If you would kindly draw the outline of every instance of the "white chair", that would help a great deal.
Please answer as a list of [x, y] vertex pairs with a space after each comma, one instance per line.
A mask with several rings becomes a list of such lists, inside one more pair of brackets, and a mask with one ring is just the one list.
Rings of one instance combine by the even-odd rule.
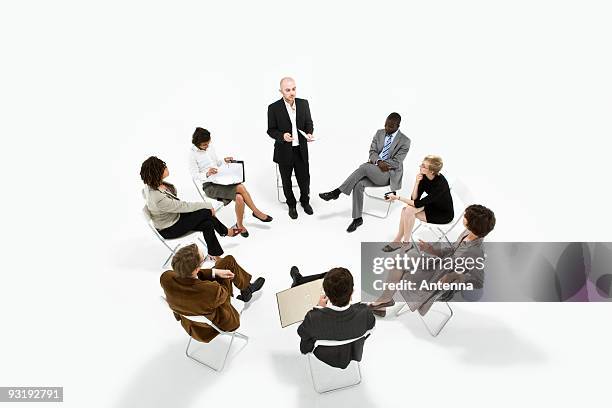
[[203, 186], [199, 184], [199, 181], [194, 178], [192, 178], [192, 182], [201, 198], [204, 202], [208, 202], [211, 203], [215, 211], [216, 212], [217, 212], [225, 206], [222, 201], [219, 201], [215, 199], [208, 197], [201, 187]]
[[[426, 315], [428, 317], [421, 316], [421, 314], [417, 312], [421, 320], [432, 337], [437, 337], [448, 322], [452, 318], [454, 314], [453, 310], [448, 302], [441, 299], [435, 301]], [[428, 320], [432, 320], [431, 317], [433, 315], [443, 315], [442, 319], [437, 328], [432, 329], [430, 323], [428, 323]], [[396, 317], [408, 311], [408, 306], [409, 305], [405, 304], [400, 310], [396, 312]], [[439, 304], [444, 303], [449, 313], [438, 309], [437, 305], [441, 305]]]
[[[390, 191], [390, 185], [385, 186], [381, 186], [365, 187], [364, 192], [364, 208], [363, 213], [370, 215], [375, 217], [384, 219], [389, 215], [390, 209], [393, 201], [384, 199], [384, 194]], [[382, 215], [371, 210], [366, 210], [366, 205], [368, 201], [379, 202], [384, 203], [386, 208], [386, 212]], [[376, 194], [370, 194], [370, 191], [376, 191]]]
[[358, 361], [353, 360], [346, 368], [342, 369], [331, 366], [318, 359], [314, 353], [315, 349], [320, 346], [334, 347], [352, 343], [370, 335], [373, 330], [369, 330], [361, 336], [357, 338], [340, 341], [328, 340], [316, 340], [313, 351], [307, 354], [309, 369], [315, 391], [321, 394], [351, 387], [360, 384], [362, 380], [360, 365]]
[[[450, 240], [448, 239], [448, 235], [462, 220], [465, 209], [472, 201], [472, 196], [467, 186], [457, 179], [456, 179], [449, 185], [454, 208], [464, 208], [460, 213], [455, 210], [455, 218], [446, 224], [436, 224], [422, 221], [417, 218], [416, 222], [417, 224], [412, 232], [412, 236], [422, 227], [426, 228], [430, 231], [437, 237], [437, 241], [444, 239], [450, 244]], [[459, 202], [461, 202], [461, 206], [459, 206]], [[414, 238], [411, 239], [414, 243]]]
[[[180, 237], [172, 239], [167, 239], [163, 237], [155, 227], [152, 220], [152, 216], [146, 204], [146, 187], [142, 191], [142, 195], [145, 201], [145, 205], [142, 210], [145, 221], [153, 233], [170, 252], [170, 254], [161, 267], [165, 268], [168, 263], [178, 249], [180, 245], [186, 241], [193, 241], [194, 236], [195, 234], [197, 240], [203, 245], [207, 253], [207, 245], [200, 236], [200, 232], [196, 231], [191, 231]], [[169, 243], [178, 242], [173, 248]]]
[[[162, 268], [165, 268], [168, 263], [173, 256], [181, 245], [186, 241], [193, 241], [194, 235], [198, 235], [201, 234], [197, 231], [192, 231], [178, 238], [172, 239], [167, 239], [161, 236], [159, 232], [154, 226], [152, 221], [150, 212], [146, 206], [142, 208], [144, 218], [147, 224], [154, 234], [170, 252], [170, 254], [162, 265]], [[195, 238], [207, 249], [206, 243], [199, 237]], [[179, 241], [174, 247], [170, 246], [168, 242], [175, 242]]]
[[[220, 334], [212, 341], [214, 341], [221, 336], [229, 336], [231, 339], [221, 363], [220, 367], [216, 367], [209, 363], [203, 361], [197, 358], [192, 354], [190, 354], [190, 346], [193, 338], [190, 335], [185, 351], [185, 355], [192, 360], [213, 370], [219, 372], [223, 370], [233, 343], [236, 337], [245, 341], [244, 348], [248, 343], [249, 337], [237, 331], [227, 332], [221, 330], [207, 318], [203, 316], [187, 316], [176, 312], [170, 308], [174, 312], [185, 318], [194, 322], [203, 323], [209, 326]], [[161, 295], [161, 297], [168, 307], [170, 307], [165, 297]], [[240, 317], [242, 317], [243, 308], [239, 313]]]
[[[282, 198], [281, 197], [281, 191], [283, 190], [282, 179], [280, 176], [280, 173], [278, 164], [275, 164], [276, 170], [276, 177], [277, 197], [278, 201], [282, 203], [286, 203], [286, 199]], [[294, 173], [292, 173], [292, 188], [298, 187], [298, 186]], [[284, 198], [284, 193], [283, 196]]]
[[[449, 302], [453, 297], [455, 292], [449, 291], [440, 294], [434, 302], [429, 310], [426, 314], [427, 318], [423, 317], [419, 312], [419, 317], [432, 337], [437, 337], [448, 322], [454, 315], [454, 311], [450, 306]], [[442, 315], [442, 319], [437, 329], [432, 329], [427, 320], [431, 320], [429, 316], [434, 315]], [[406, 312], [408, 308], [408, 304], [404, 304], [402, 308], [396, 312], [396, 317]], [[445, 304], [448, 314], [445, 310], [441, 310], [436, 306], [442, 303]], [[484, 255], [486, 259], [486, 253]]]

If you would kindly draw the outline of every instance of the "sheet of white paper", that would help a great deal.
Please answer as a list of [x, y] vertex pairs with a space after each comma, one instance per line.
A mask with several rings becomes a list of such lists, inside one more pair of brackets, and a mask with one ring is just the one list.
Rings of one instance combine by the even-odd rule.
[[243, 163], [225, 163], [217, 168], [218, 172], [208, 178], [208, 181], [218, 184], [224, 185], [228, 185], [235, 184], [243, 182]]
[[[299, 129], [298, 128], [298, 132], [301, 133], [308, 141], [308, 137], [307, 134], [303, 131]], [[317, 138], [316, 140], [314, 136], [309, 140], [313, 141], [317, 140]]]

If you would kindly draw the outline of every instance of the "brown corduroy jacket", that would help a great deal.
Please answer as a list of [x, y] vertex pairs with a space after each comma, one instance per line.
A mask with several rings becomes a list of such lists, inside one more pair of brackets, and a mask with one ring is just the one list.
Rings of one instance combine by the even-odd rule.
[[219, 334], [207, 324], [190, 321], [176, 313], [188, 316], [202, 315], [206, 317], [220, 329], [224, 331], [234, 331], [240, 326], [240, 316], [236, 309], [231, 305], [230, 300], [232, 293], [232, 284], [230, 279], [220, 279], [216, 280], [212, 278], [212, 269], [202, 269], [198, 274], [198, 279], [180, 277], [173, 270], [168, 270], [161, 275], [160, 282], [166, 296], [167, 301], [174, 313], [175, 319], [180, 320], [183, 327], [193, 339], [203, 342], [209, 342]]

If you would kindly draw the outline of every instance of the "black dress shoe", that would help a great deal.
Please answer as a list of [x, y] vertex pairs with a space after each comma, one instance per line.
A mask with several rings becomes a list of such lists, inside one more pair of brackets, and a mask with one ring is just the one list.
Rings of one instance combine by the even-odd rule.
[[241, 294], [237, 296], [237, 299], [242, 301], [246, 303], [250, 301], [254, 292], [260, 290], [265, 282], [265, 278], [261, 277], [259, 277], [245, 289], [241, 290]]
[[399, 244], [395, 246], [388, 244], [382, 248], [383, 253], [384, 252], [392, 252], [400, 248], [401, 248], [401, 244]]
[[355, 218], [357, 219], [353, 219], [353, 220], [347, 229], [347, 232], [354, 232], [357, 228], [363, 224], [363, 219], [361, 218]]
[[371, 303], [370, 303], [367, 305], [371, 310], [384, 309], [388, 307], [391, 307], [395, 305], [395, 300], [391, 299], [391, 300], [377, 305], [375, 306]]
[[301, 204], [303, 208], [305, 213], [309, 215], [313, 215], [313, 210], [309, 203], [303, 203]]
[[337, 189], [330, 192], [321, 193], [320, 192], [319, 197], [326, 201], [333, 200], [337, 199], [340, 195], [340, 191]]
[[267, 215], [265, 219], [260, 218], [256, 216], [254, 212], [252, 213], [253, 217], [254, 217], [258, 219], [263, 222], [269, 222], [273, 220], [273, 218], [271, 216]]
[[290, 275], [292, 279], [292, 287], [293, 287], [297, 286], [299, 281], [302, 277], [297, 266], [292, 266], [290, 270]]
[[288, 213], [291, 219], [297, 219], [298, 215], [297, 211], [295, 206], [291, 207], [289, 207], [289, 209]]

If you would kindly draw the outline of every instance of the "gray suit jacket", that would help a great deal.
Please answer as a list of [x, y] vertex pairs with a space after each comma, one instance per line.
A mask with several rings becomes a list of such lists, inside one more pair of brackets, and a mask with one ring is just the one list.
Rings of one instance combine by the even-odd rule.
[[[391, 190], [396, 191], [400, 189], [403, 175], [403, 162], [410, 148], [411, 140], [399, 130], [392, 143], [390, 156], [386, 161], [390, 167], [390, 186]], [[384, 129], [379, 129], [374, 136], [371, 145], [369, 155], [369, 162], [375, 164], [379, 159], [380, 161], [379, 155], [382, 151], [384, 147], [385, 134], [386, 134]]]
[[[484, 270], [473, 263], [470, 267], [465, 267], [463, 273], [459, 274], [438, 269], [428, 270], [430, 271], [419, 270], [414, 275], [405, 272], [402, 279], [413, 281], [419, 286], [422, 280], [426, 280], [430, 282], [436, 282], [445, 275], [451, 274], [451, 281], [472, 283], [475, 289], [483, 288], [484, 284]], [[465, 241], [464, 238], [470, 233], [466, 229], [451, 246], [442, 247], [442, 244], [434, 244], [434, 247], [442, 258], [448, 257], [457, 258], [470, 258], [474, 259], [484, 257], [483, 238], [479, 238], [472, 241]], [[411, 311], [418, 310], [421, 315], [426, 314], [429, 310], [434, 302], [440, 297], [453, 295], [447, 291], [423, 291], [416, 290], [412, 291], [400, 291], [404, 299], [407, 303]], [[415, 249], [411, 249], [408, 253], [408, 256], [418, 257], [419, 256]]]

